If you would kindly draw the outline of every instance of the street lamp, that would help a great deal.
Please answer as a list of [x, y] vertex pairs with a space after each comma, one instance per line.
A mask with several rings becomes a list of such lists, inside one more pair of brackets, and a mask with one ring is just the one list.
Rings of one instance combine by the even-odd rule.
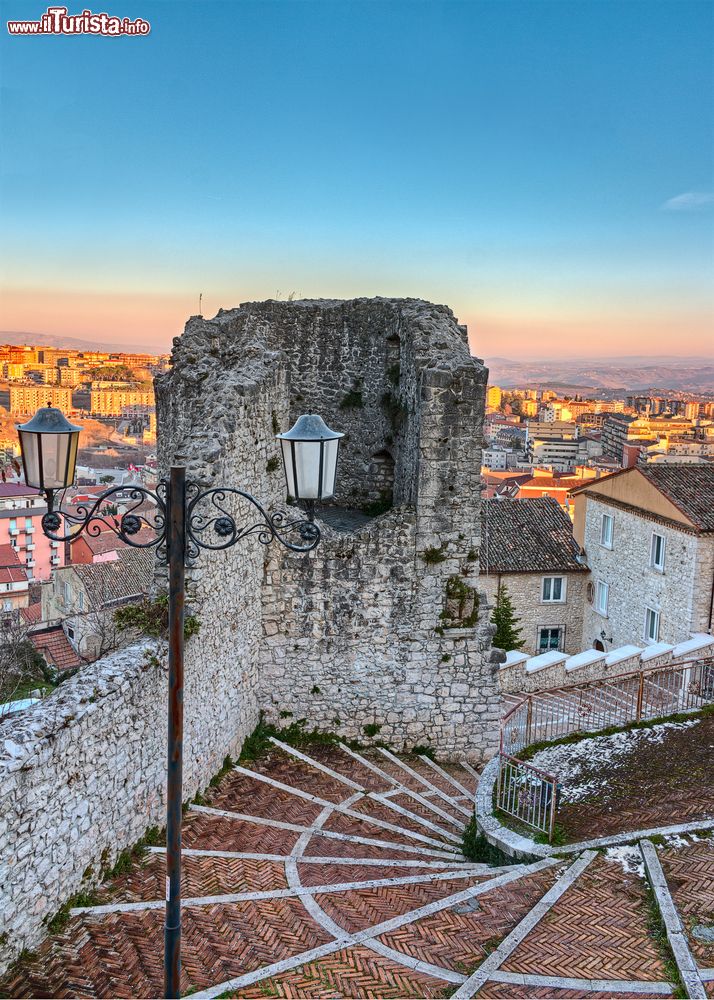
[[[54, 541], [71, 541], [85, 531], [96, 537], [105, 525], [125, 543], [138, 548], [156, 547], [158, 556], [169, 568], [169, 674], [167, 796], [166, 823], [167, 890], [165, 930], [165, 998], [180, 997], [181, 895], [181, 854], [185, 568], [187, 560], [198, 557], [201, 549], [225, 550], [251, 534], [266, 546], [275, 540], [294, 552], [310, 552], [320, 541], [320, 529], [314, 522], [315, 502], [334, 496], [339, 441], [343, 434], [330, 430], [318, 415], [302, 415], [288, 433], [275, 436], [280, 440], [288, 493], [306, 504], [308, 518], [294, 518], [280, 511], [269, 514], [252, 495], [232, 487], [214, 487], [202, 491], [198, 483], [186, 481], [185, 468], [172, 465], [169, 477], [161, 480], [154, 491], [139, 485], [111, 487], [93, 502], [68, 511], [55, 504], [56, 493], [74, 483], [79, 427], [70, 424], [59, 409], [47, 405], [27, 423], [17, 427], [27, 484], [42, 490], [48, 507], [41, 521], [44, 534]], [[120, 492], [129, 494], [130, 508], [116, 518], [101, 514], [108, 498]], [[253, 515], [238, 521], [227, 505], [231, 495], [245, 502]], [[146, 500], [155, 505], [153, 514], [140, 509]], [[151, 532], [143, 532], [141, 542], [133, 538], [146, 526]]]

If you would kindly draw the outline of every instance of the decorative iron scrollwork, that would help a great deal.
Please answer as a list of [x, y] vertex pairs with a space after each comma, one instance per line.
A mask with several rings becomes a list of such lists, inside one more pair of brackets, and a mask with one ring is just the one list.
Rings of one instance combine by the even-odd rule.
[[[293, 517], [281, 511], [269, 514], [251, 494], [229, 487], [219, 487], [201, 491], [197, 483], [186, 484], [186, 507], [185, 518], [187, 558], [197, 558], [201, 549], [216, 550], [227, 549], [249, 535], [255, 535], [260, 544], [267, 545], [276, 540], [291, 551], [308, 552], [316, 547], [320, 539], [320, 530], [311, 517]], [[41, 521], [44, 533], [54, 541], [73, 541], [84, 532], [93, 538], [99, 536], [103, 530], [109, 529], [123, 542], [134, 548], [156, 548], [159, 560], [168, 563], [168, 480], [161, 480], [155, 491], [139, 485], [112, 487], [99, 496], [92, 504], [82, 504], [70, 509], [54, 508], [54, 494], [50, 492], [47, 497], [48, 509]], [[233, 496], [247, 504], [247, 516], [240, 518], [225, 506]], [[120, 514], [112, 512], [112, 505], [130, 503], [129, 509]]]

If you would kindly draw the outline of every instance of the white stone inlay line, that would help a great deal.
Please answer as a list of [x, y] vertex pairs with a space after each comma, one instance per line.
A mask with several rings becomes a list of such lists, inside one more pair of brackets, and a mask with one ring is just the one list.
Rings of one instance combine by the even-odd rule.
[[[195, 907], [263, 900], [346, 892], [356, 890], [418, 884], [448, 880], [479, 877], [483, 872], [476, 870], [443, 871], [425, 874], [338, 883], [330, 883], [292, 888], [219, 894], [209, 896], [184, 898], [181, 902], [182, 907]], [[149, 900], [147, 901], [121, 902], [74, 908], [70, 910], [71, 915], [86, 914], [99, 915], [118, 912], [131, 912], [165, 907], [165, 900]]]
[[[344, 805], [332, 803], [322, 798], [259, 773], [252, 771], [237, 765], [234, 770], [256, 780], [304, 800], [323, 807], [330, 806], [337, 811], [349, 817], [421, 842], [447, 850], [452, 850], [448, 845], [431, 837], [382, 820], [367, 814], [360, 813]], [[460, 844], [460, 838], [449, 833], [444, 835], [454, 842]]]
[[492, 982], [498, 982], [521, 986], [531, 986], [549, 989], [578, 990], [585, 992], [602, 992], [607, 994], [626, 993], [638, 993], [648, 997], [657, 995], [672, 996], [673, 984], [666, 982], [631, 980], [594, 980], [565, 977], [544, 976], [496, 971], [488, 979]]
[[455, 801], [465, 796], [469, 800], [472, 798], [471, 793], [463, 785], [444, 769], [439, 766], [435, 761], [425, 755], [419, 755], [419, 759], [429, 766], [439, 774], [453, 786], [463, 794], [456, 797]]
[[446, 843], [441, 850], [428, 849], [400, 843], [325, 830], [255, 816], [204, 806], [191, 806], [189, 811], [204, 813], [238, 821], [246, 822], [299, 833], [311, 830], [317, 835], [330, 839], [334, 839], [346, 842], [378, 847], [403, 852], [444, 858], [450, 860], [454, 860], [454, 854]]
[[[395, 859], [383, 859], [337, 856], [300, 856], [300, 864], [368, 866], [383, 867], [424, 868], [438, 870], [467, 868], [484, 872], [505, 871], [509, 866], [502, 868], [496, 868], [483, 864], [464, 861], [453, 861], [446, 859], [439, 861]], [[181, 855], [191, 857], [212, 857], [217, 858], [285, 862], [289, 856], [285, 855], [184, 848]], [[147, 847], [147, 853], [166, 854], [166, 847]]]
[[268, 737], [270, 741], [286, 753], [306, 763], [352, 789], [363, 793], [366, 792], [366, 788], [358, 783], [308, 756], [300, 751], [272, 737]]
[[[207, 990], [191, 994], [197, 1000], [211, 1000], [225, 992], [242, 988], [259, 981], [304, 965], [349, 946], [360, 945], [370, 946], [372, 939], [488, 892], [514, 881], [561, 863], [558, 859], [544, 859], [537, 862], [471, 887], [380, 923], [355, 934], [345, 934], [334, 941], [216, 985]], [[402, 956], [402, 964], [408, 964], [404, 960], [407, 956]]]
[[639, 846], [644, 860], [648, 878], [654, 892], [667, 935], [681, 979], [691, 1000], [706, 1000], [707, 994], [697, 965], [689, 948], [686, 934], [670, 892], [657, 852], [651, 841], [642, 839]]
[[[421, 970], [453, 982], [461, 982], [464, 977], [453, 979], [453, 974], [448, 970], [404, 956], [376, 939], [365, 943], [366, 947], [382, 956], [412, 968], [421, 965]], [[314, 897], [300, 897], [303, 905], [314, 921], [335, 938], [341, 938], [346, 931], [329, 916]], [[285, 865], [286, 878], [290, 887], [299, 887], [301, 883], [297, 862], [301, 860], [302, 851], [306, 849], [310, 839], [310, 834], [304, 834], [295, 844], [291, 857]], [[333, 811], [326, 808], [314, 822], [320, 826], [325, 823]], [[353, 800], [347, 800], [346, 804]]]
[[[445, 818], [454, 821], [455, 817], [449, 816], [426, 797], [427, 795], [442, 794], [432, 785], [431, 790], [421, 793], [409, 788], [373, 763], [343, 744], [339, 744], [340, 748], [366, 767], [394, 786], [389, 792], [375, 793], [369, 793], [373, 798], [379, 795], [383, 800], [386, 795], [394, 795], [403, 794], [415, 800], [428, 809]], [[448, 802], [454, 808], [470, 817], [471, 813], [463, 808], [453, 799], [449, 798]]]
[[454, 1000], [468, 1000], [474, 996], [511, 954], [555, 903], [578, 878], [597, 856], [595, 850], [583, 853], [567, 870], [563, 876], [553, 885], [528, 913], [504, 939], [495, 951], [490, 954], [479, 967], [459, 988], [453, 995]]
[[380, 752], [389, 760], [418, 781], [432, 792], [436, 796], [447, 802], [451, 806], [470, 818], [471, 814], [470, 810], [456, 802], [453, 797], [439, 788], [389, 751], [384, 748], [379, 748]]

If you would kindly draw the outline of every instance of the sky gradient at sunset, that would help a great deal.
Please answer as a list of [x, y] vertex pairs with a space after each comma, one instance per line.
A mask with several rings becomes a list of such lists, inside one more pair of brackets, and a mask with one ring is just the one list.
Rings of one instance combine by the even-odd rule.
[[[712, 354], [714, 247], [714, 4], [684, 0], [451, 3], [427, 2], [109, 2], [91, 8], [152, 22], [148, 38], [10, 38], [1, 24], [0, 328], [167, 348], [203, 295], [204, 316], [248, 299], [284, 296], [412, 295], [448, 303], [468, 327], [479, 355]], [[2, 20], [38, 17], [47, 7], [27, 1], [2, 3]]]

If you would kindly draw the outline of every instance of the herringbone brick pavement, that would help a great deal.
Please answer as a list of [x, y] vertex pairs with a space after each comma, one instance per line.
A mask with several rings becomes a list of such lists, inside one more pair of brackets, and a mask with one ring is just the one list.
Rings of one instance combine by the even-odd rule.
[[714, 944], [703, 941], [692, 934], [692, 928], [697, 925], [714, 926], [714, 840], [705, 839], [683, 848], [660, 850], [659, 855], [671, 894], [678, 909], [684, 926], [687, 931], [690, 949], [701, 967], [714, 967]]
[[[264, 860], [200, 857], [187, 855], [183, 857], [182, 872], [182, 892], [185, 897], [191, 897], [244, 892], [265, 891], [287, 886], [283, 864]], [[166, 860], [164, 855], [151, 853], [134, 866], [130, 872], [119, 877], [99, 893], [98, 903], [146, 901], [161, 899], [165, 891]]]
[[280, 997], [289, 998], [338, 998], [349, 997], [370, 1000], [397, 1000], [414, 997], [424, 1000], [443, 996], [446, 983], [418, 972], [401, 967], [364, 948], [357, 947], [343, 950], [318, 961], [231, 994], [235, 997], [248, 998]]
[[[11, 997], [107, 997], [128, 998], [161, 996], [163, 988], [163, 913], [159, 910], [104, 915], [100, 920], [86, 915], [73, 918], [66, 931], [43, 944], [35, 961], [4, 988]], [[196, 987], [205, 988], [328, 942], [330, 936], [310, 918], [296, 899], [283, 899], [187, 909], [183, 912], [182, 992]]]
[[424, 918], [417, 923], [404, 926], [378, 938], [382, 943], [411, 958], [421, 960], [458, 972], [466, 974], [482, 961], [498, 942], [516, 926], [555, 881], [555, 872], [550, 870], [539, 873]]
[[294, 831], [278, 829], [250, 822], [224, 818], [202, 813], [188, 812], [184, 820], [183, 833], [183, 846], [187, 848], [236, 852], [282, 854], [289, 854], [300, 834]]
[[[314, 835], [301, 843], [306, 855], [347, 859], [336, 864], [295, 862], [303, 887], [447, 873], [444, 880], [320, 893], [313, 909], [304, 895], [184, 908], [183, 991], [212, 988], [288, 959], [302, 964], [235, 993], [245, 997], [365, 998], [445, 997], [454, 991], [449, 973], [470, 974], [531, 909], [555, 881], [560, 867], [520, 875], [515, 881], [407, 923], [379, 938], [378, 945], [393, 950], [387, 958], [358, 943], [304, 964], [305, 952], [335, 940], [319, 921], [330, 918], [348, 934], [366, 930], [484, 882], [494, 874], [471, 873], [459, 879], [442, 865], [455, 856], [435, 857], [430, 846], [407, 835], [411, 830], [439, 840], [442, 848], [457, 847], [414, 820], [407, 820], [381, 803], [360, 799], [353, 808], [366, 819], [332, 812], [324, 829], [394, 844], [384, 848]], [[536, 974], [588, 978], [665, 980], [661, 958], [647, 933], [642, 883], [613, 862], [597, 859], [529, 934], [503, 968]], [[163, 907], [138, 911], [80, 913], [0, 983], [0, 995], [23, 997], [155, 997], [162, 993]], [[232, 819], [189, 810], [184, 819], [185, 848], [289, 856], [301, 834], [265, 824], [291, 822], [308, 828], [324, 808], [234, 771], [205, 796], [208, 806], [258, 818], [254, 821]], [[283, 890], [288, 884], [285, 863], [271, 859], [184, 856], [183, 897]], [[343, 802], [353, 794], [349, 786], [278, 749], [256, 764], [262, 773], [334, 803]], [[684, 915], [699, 915], [711, 892], [709, 845], [696, 846], [693, 867], [682, 852], [662, 852]], [[114, 902], [159, 901], [163, 898], [164, 856], [151, 853], [101, 891], [102, 899]], [[394, 788], [341, 750], [320, 746], [309, 755], [372, 790]], [[598, 999], [599, 994], [490, 983], [479, 996]], [[429, 789], [374, 750], [368, 758], [424, 795]], [[461, 794], [425, 763], [409, 757], [408, 764], [451, 797]], [[404, 794], [398, 804], [448, 829], [447, 822]], [[473, 777], [462, 769], [453, 769], [463, 786], [472, 789]], [[387, 865], [361, 866], [353, 862], [362, 857], [387, 861]], [[380, 817], [402, 830], [385, 830], [368, 819]], [[452, 805], [433, 795], [434, 803], [462, 819]], [[431, 964], [433, 975], [412, 968], [416, 960]], [[413, 868], [392, 864], [400, 859], [417, 863]]]
[[316, 895], [315, 900], [339, 926], [351, 933], [356, 933], [398, 915], [425, 905], [479, 883], [483, 878], [476, 877], [411, 885], [354, 890], [348, 893]]
[[503, 971], [592, 979], [647, 980], [662, 980], [666, 978], [663, 962], [654, 943], [648, 935], [646, 899], [643, 882], [635, 875], [628, 875], [618, 863], [598, 858], [560, 898], [503, 965]]
[[[340, 864], [325, 864], [299, 863], [298, 867], [302, 885], [323, 885], [372, 879], [399, 878], [425, 874], [434, 874], [435, 869], [430, 869], [419, 867], [403, 867], [350, 865], [348, 861]], [[355, 856], [352, 849], [355, 845], [343, 845], [343, 854]], [[391, 853], [387, 853], [386, 861], [392, 857]], [[317, 848], [317, 843], [313, 841], [313, 845]]]

